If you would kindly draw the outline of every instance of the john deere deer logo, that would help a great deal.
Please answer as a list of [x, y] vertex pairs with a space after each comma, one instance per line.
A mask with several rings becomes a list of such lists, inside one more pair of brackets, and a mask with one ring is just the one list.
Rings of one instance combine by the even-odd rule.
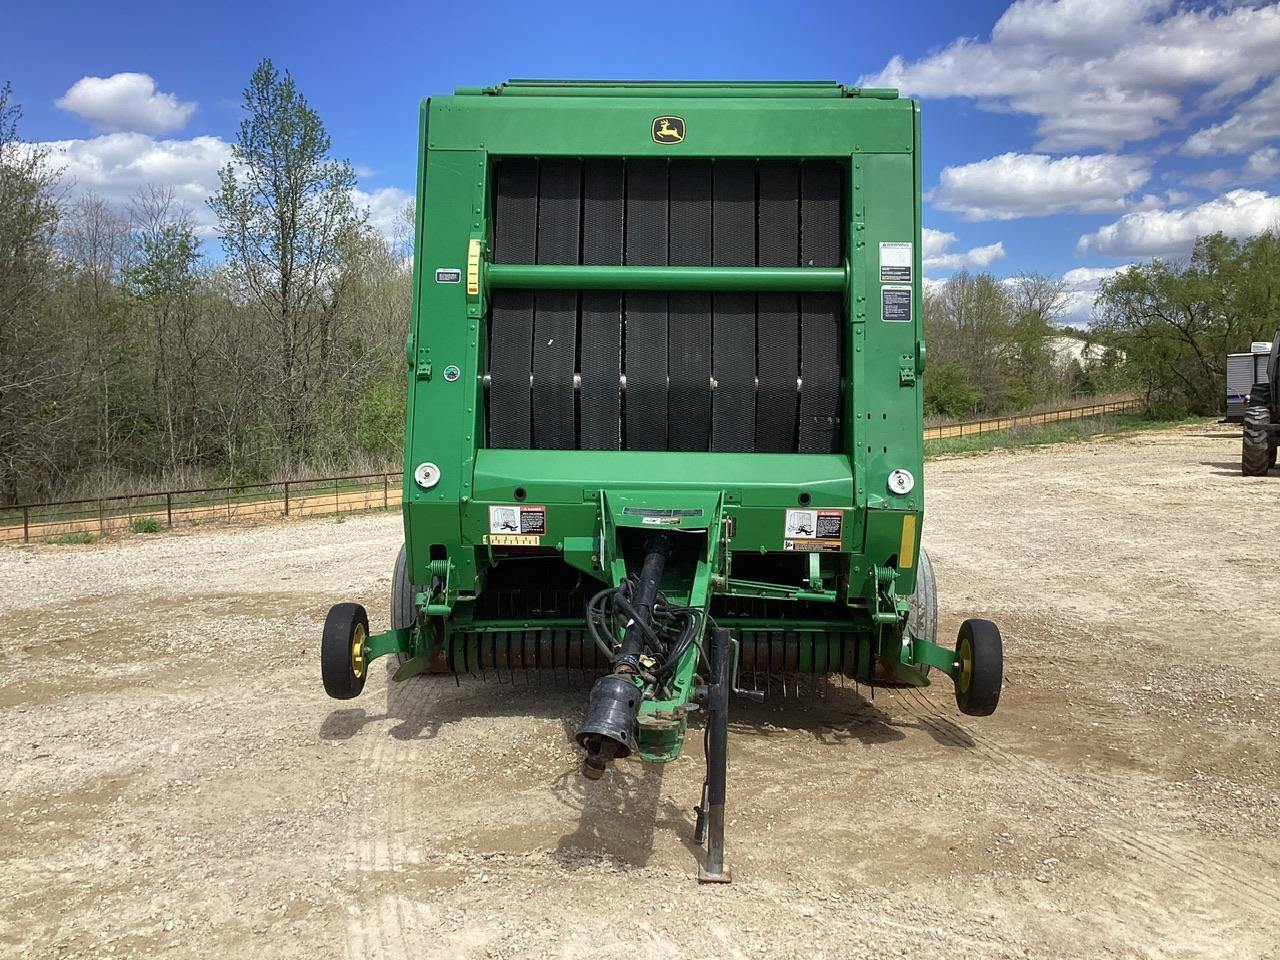
[[682, 117], [666, 116], [657, 118], [653, 121], [652, 130], [653, 140], [658, 143], [671, 144], [683, 142], [685, 132], [685, 123]]

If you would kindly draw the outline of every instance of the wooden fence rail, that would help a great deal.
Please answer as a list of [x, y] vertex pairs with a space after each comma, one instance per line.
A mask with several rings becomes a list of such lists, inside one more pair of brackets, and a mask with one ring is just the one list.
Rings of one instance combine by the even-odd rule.
[[[0, 544], [26, 543], [69, 537], [104, 537], [117, 533], [140, 532], [213, 522], [273, 519], [391, 509], [401, 504], [401, 474], [382, 473], [177, 490], [0, 507]], [[1140, 400], [1122, 400], [1033, 414], [995, 418], [924, 428], [924, 440], [950, 438], [1134, 410], [1140, 408]]]

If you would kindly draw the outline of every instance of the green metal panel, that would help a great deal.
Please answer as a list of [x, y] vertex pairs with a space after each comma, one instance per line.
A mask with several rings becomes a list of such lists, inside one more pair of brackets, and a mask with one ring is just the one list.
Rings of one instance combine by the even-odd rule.
[[[653, 91], [653, 95], [641, 97], [593, 96], [444, 96], [430, 100], [430, 151], [483, 149], [494, 155], [569, 156], [760, 157], [839, 157], [857, 153], [910, 153], [914, 148], [912, 101], [851, 98], [757, 98], [744, 91], [737, 97], [688, 96], [688, 91]], [[684, 140], [678, 143], [656, 143], [652, 136], [652, 120], [663, 115], [681, 117], [685, 123]]]
[[[804, 596], [829, 602], [832, 622], [865, 632], [866, 654], [858, 661], [869, 670], [882, 628], [871, 624], [884, 565], [897, 558], [896, 590], [912, 588], [923, 501], [921, 424], [920, 187], [918, 107], [890, 91], [857, 91], [832, 84], [642, 84], [598, 81], [586, 83], [522, 82], [427, 100], [422, 104], [413, 326], [408, 346], [409, 388], [404, 509], [411, 579], [428, 585], [434, 569], [448, 570], [449, 596], [436, 600], [441, 609], [483, 590], [495, 547], [487, 541], [490, 507], [518, 503], [546, 506], [546, 529], [536, 549], [562, 555], [566, 563], [610, 582], [603, 559], [616, 526], [601, 506], [606, 498], [667, 508], [723, 496], [723, 514], [732, 524], [725, 556], [782, 552], [785, 511], [802, 506], [845, 511], [839, 554], [823, 555], [810, 569], [822, 572], [812, 588], [713, 577], [712, 590], [764, 597]], [[842, 291], [845, 295], [844, 443], [841, 455], [505, 450], [484, 449], [488, 289], [515, 288]], [[493, 158], [502, 155], [641, 157], [825, 157], [847, 161], [846, 264], [838, 268], [496, 266], [487, 262], [492, 237], [489, 178]], [[885, 319], [878, 258], [881, 242], [911, 242], [911, 315], [904, 323]], [[478, 288], [469, 294], [466, 282], [438, 281], [437, 271], [465, 271], [472, 240], [482, 251]], [[655, 143], [653, 120], [665, 116], [684, 119], [683, 142]], [[907, 496], [890, 492], [887, 478], [894, 469], [910, 470], [917, 483]], [[439, 468], [439, 482], [425, 491], [412, 480], [415, 468], [427, 461]], [[806, 663], [816, 669], [828, 659], [827, 652], [805, 649]], [[902, 555], [907, 517], [912, 529], [909, 560]], [[459, 624], [468, 620], [465, 603], [454, 611]]]

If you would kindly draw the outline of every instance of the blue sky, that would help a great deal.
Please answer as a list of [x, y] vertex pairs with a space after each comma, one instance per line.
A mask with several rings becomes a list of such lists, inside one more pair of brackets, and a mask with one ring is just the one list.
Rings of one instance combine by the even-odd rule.
[[1150, 256], [1184, 257], [1195, 234], [1216, 229], [1243, 236], [1280, 222], [1280, 3], [1187, 4], [1163, 0], [1027, 0], [991, 2], [530, 4], [277, 3], [181, 5], [170, 3], [58, 3], [13, 5], [5, 20], [20, 44], [7, 44], [0, 72], [24, 108], [23, 137], [50, 144], [77, 191], [92, 190], [121, 205], [146, 180], [170, 185], [207, 230], [203, 205], [238, 124], [240, 90], [261, 56], [289, 69], [331, 130], [336, 154], [350, 159], [361, 173], [359, 198], [387, 230], [414, 186], [416, 105], [422, 96], [513, 77], [814, 78], [899, 87], [924, 101], [927, 276], [942, 280], [957, 268], [986, 269], [1003, 276], [1031, 270], [1066, 277], [1073, 294], [1073, 321], [1084, 319], [1096, 282], [1118, 267]]

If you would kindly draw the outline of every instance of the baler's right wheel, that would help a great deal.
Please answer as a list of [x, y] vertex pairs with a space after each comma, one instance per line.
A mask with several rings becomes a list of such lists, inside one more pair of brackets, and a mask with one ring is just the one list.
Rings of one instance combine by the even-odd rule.
[[321, 647], [321, 669], [323, 685], [329, 696], [343, 700], [354, 698], [362, 691], [366, 679], [368, 662], [367, 658], [368, 620], [366, 610], [358, 603], [339, 603], [330, 608], [324, 625]]
[[995, 711], [1001, 692], [1003, 668], [1002, 640], [998, 627], [992, 621], [981, 619], [967, 619], [961, 625], [957, 641], [956, 652], [960, 667], [955, 683], [956, 701], [962, 713], [974, 716], [987, 716]]

